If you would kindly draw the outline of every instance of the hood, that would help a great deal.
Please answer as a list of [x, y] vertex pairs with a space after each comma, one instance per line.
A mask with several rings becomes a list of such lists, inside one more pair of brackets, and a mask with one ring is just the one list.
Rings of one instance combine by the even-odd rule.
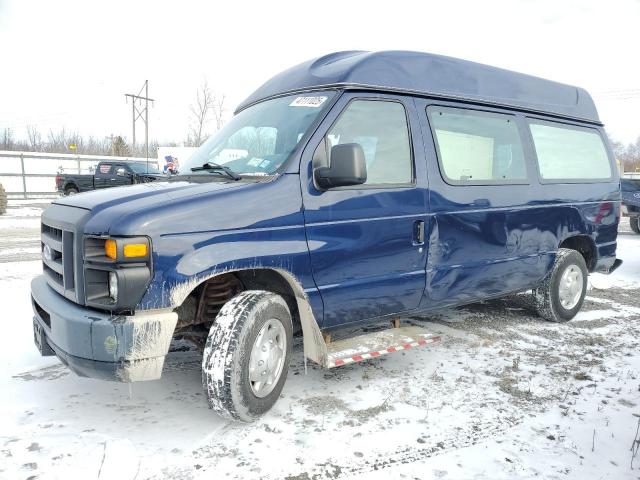
[[[247, 226], [270, 217], [270, 205], [263, 200], [274, 197], [266, 191], [279, 182], [273, 181], [278, 177], [257, 181], [203, 181], [202, 177], [186, 177], [170, 182], [155, 182], [98, 190], [60, 199], [54, 203], [90, 210], [88, 221], [84, 226], [84, 233], [92, 235], [146, 235], [153, 237], [168, 234]], [[290, 186], [281, 192], [288, 197], [293, 190]], [[301, 208], [291, 205], [286, 208]]]
[[228, 189], [246, 187], [251, 184], [244, 182], [228, 182], [214, 181], [205, 183], [185, 181], [177, 181], [173, 182], [161, 182], [145, 183], [120, 187], [99, 189], [84, 193], [57, 199], [52, 203], [86, 209], [96, 213], [115, 206], [125, 206], [133, 210], [146, 208], [150, 206], [178, 201], [183, 198], [191, 197], [201, 194], [205, 194]]

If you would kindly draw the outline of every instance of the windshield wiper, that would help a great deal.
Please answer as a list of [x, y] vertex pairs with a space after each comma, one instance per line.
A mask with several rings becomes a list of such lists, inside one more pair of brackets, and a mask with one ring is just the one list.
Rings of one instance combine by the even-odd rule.
[[195, 167], [191, 168], [191, 172], [200, 171], [209, 171], [214, 172], [223, 173], [235, 181], [241, 180], [239, 179], [243, 178], [228, 167], [212, 162], [207, 162], [200, 167]]

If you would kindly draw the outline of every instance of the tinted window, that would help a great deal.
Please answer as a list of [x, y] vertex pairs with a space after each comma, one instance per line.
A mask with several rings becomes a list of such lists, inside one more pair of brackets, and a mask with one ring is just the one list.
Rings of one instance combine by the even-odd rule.
[[452, 183], [507, 183], [513, 181], [526, 181], [527, 174], [523, 148], [514, 116], [454, 108], [436, 107], [428, 107], [428, 113], [436, 144], [442, 175]]
[[541, 177], [546, 180], [597, 179], [609, 179], [612, 173], [610, 163], [604, 143], [598, 131], [593, 129], [547, 122], [536, 122], [530, 121], [530, 128], [534, 143]]
[[412, 161], [409, 134], [405, 110], [402, 104], [389, 101], [357, 100], [350, 103], [330, 130], [327, 136], [329, 153], [332, 146], [346, 143], [358, 143], [363, 149], [367, 166], [367, 179], [366, 184], [395, 184], [410, 183], [412, 179]]
[[636, 180], [622, 179], [621, 182], [621, 187], [622, 191], [627, 192], [635, 192], [640, 191], [640, 180]]
[[155, 165], [156, 164], [136, 163], [129, 164], [129, 168], [136, 173], [141, 174], [149, 173], [152, 174], [159, 174], [161, 173]]

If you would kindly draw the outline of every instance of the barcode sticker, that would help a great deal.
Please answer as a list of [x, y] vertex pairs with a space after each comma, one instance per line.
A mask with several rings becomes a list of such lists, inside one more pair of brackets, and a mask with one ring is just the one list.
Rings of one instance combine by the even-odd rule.
[[308, 107], [317, 108], [321, 106], [325, 102], [327, 98], [326, 96], [309, 96], [305, 97], [298, 97], [288, 106], [299, 107]]

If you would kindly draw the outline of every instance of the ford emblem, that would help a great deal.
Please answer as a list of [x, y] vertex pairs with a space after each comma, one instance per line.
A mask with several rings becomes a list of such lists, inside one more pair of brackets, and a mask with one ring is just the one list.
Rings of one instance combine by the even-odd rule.
[[46, 260], [50, 262], [54, 260], [54, 255], [53, 251], [49, 245], [45, 245], [43, 251], [43, 256], [45, 259]]

